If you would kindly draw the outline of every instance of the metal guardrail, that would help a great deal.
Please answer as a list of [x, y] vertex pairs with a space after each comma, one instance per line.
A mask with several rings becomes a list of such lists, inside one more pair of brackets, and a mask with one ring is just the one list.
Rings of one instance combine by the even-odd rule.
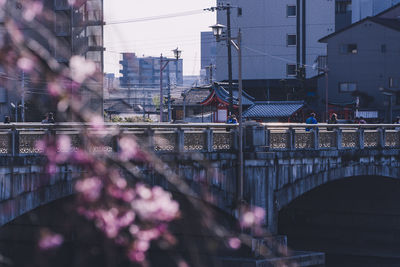
[[[37, 123], [17, 123], [13, 124], [0, 124], [0, 155], [15, 155], [40, 153], [36, 143], [47, 135], [66, 135], [70, 137], [73, 148], [81, 147], [85, 143], [91, 151], [118, 151], [117, 138], [122, 136], [135, 137], [140, 144], [151, 150], [158, 152], [181, 152], [188, 151], [207, 152], [232, 150], [236, 151], [238, 147], [238, 134], [237, 125], [233, 124], [207, 123], [180, 124], [160, 123], [156, 124], [142, 123], [106, 123], [103, 128], [91, 124], [71, 123], [45, 124]], [[333, 125], [323, 124], [314, 125], [279, 123], [270, 123], [266, 124], [245, 124], [245, 146], [248, 150], [257, 147], [256, 151], [331, 150], [377, 148], [387, 149], [394, 148], [400, 148], [400, 125], [392, 124], [337, 124]], [[89, 144], [86, 140], [82, 140], [81, 131], [101, 136], [99, 143]]]

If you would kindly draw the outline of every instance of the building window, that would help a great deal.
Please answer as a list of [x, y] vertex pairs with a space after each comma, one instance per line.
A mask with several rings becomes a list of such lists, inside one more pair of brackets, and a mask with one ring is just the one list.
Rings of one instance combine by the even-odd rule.
[[294, 34], [287, 34], [287, 46], [296, 46], [296, 35]]
[[343, 14], [349, 12], [351, 12], [352, 8], [351, 3], [351, 1], [344, 1], [338, 2], [338, 0], [335, 4], [335, 10], [336, 14]]
[[382, 53], [386, 53], [387, 48], [386, 45], [387, 44], [382, 44], [381, 47], [381, 51]]
[[341, 46], [340, 44], [339, 50], [340, 48], [340, 53], [343, 54], [356, 54], [358, 53], [358, 49], [357, 44], [342, 44]]
[[296, 17], [296, 6], [294, 5], [288, 5], [287, 8], [287, 17]]
[[354, 83], [342, 82], [344, 83], [339, 83], [339, 92], [353, 92], [357, 90], [357, 85], [358, 84]]
[[390, 77], [389, 80], [389, 88], [398, 88], [399, 86], [399, 79], [397, 78]]
[[296, 65], [294, 64], [287, 64], [287, 76], [296, 76]]

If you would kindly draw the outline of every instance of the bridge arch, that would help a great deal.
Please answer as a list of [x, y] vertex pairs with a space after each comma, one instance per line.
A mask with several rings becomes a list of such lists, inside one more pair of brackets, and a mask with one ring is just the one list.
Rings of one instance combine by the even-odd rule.
[[385, 177], [395, 179], [400, 179], [400, 168], [396, 166], [384, 165], [381, 163], [374, 165], [366, 163], [357, 163], [333, 168], [306, 176], [302, 177], [291, 183], [289, 183], [283, 187], [275, 191], [274, 196], [276, 209], [279, 211], [289, 205], [289, 204], [303, 195], [321, 186], [334, 181], [362, 176], [374, 176]]
[[400, 233], [398, 225], [400, 218], [400, 197], [398, 193], [400, 189], [400, 180], [396, 177], [374, 176], [363, 176], [347, 177], [326, 183], [300, 196], [278, 212], [278, 233], [287, 236], [289, 246], [293, 249], [300, 249], [325, 252], [328, 266], [361, 266], [365, 267], [380, 266], [399, 266], [400, 243], [397, 237]]

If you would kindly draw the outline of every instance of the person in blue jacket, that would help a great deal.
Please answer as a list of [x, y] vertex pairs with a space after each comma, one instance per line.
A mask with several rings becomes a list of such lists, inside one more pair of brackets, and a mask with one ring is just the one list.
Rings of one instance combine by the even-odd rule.
[[[306, 119], [306, 124], [318, 124], [318, 123], [315, 117], [316, 117], [316, 114], [315, 113], [311, 113], [309, 118]], [[306, 131], [310, 131], [312, 129], [310, 128], [306, 128]]]

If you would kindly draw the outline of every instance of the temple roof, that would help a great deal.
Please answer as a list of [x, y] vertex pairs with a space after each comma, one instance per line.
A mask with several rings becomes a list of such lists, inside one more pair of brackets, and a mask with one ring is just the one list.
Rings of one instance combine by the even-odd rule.
[[[200, 103], [203, 105], [209, 105], [215, 102], [218, 102], [224, 105], [228, 106], [229, 104], [229, 98], [228, 83], [214, 83], [211, 88], [209, 95]], [[254, 100], [254, 98], [249, 95], [244, 91], [242, 91], [242, 105], [245, 106], [249, 106], [253, 104]], [[238, 84], [233, 84], [232, 87], [233, 101], [233, 105], [237, 107], [239, 105], [238, 94]]]
[[304, 102], [300, 101], [264, 101], [262, 102], [256, 102], [246, 110], [243, 114], [243, 118], [278, 118], [289, 117], [292, 115], [304, 106]]

